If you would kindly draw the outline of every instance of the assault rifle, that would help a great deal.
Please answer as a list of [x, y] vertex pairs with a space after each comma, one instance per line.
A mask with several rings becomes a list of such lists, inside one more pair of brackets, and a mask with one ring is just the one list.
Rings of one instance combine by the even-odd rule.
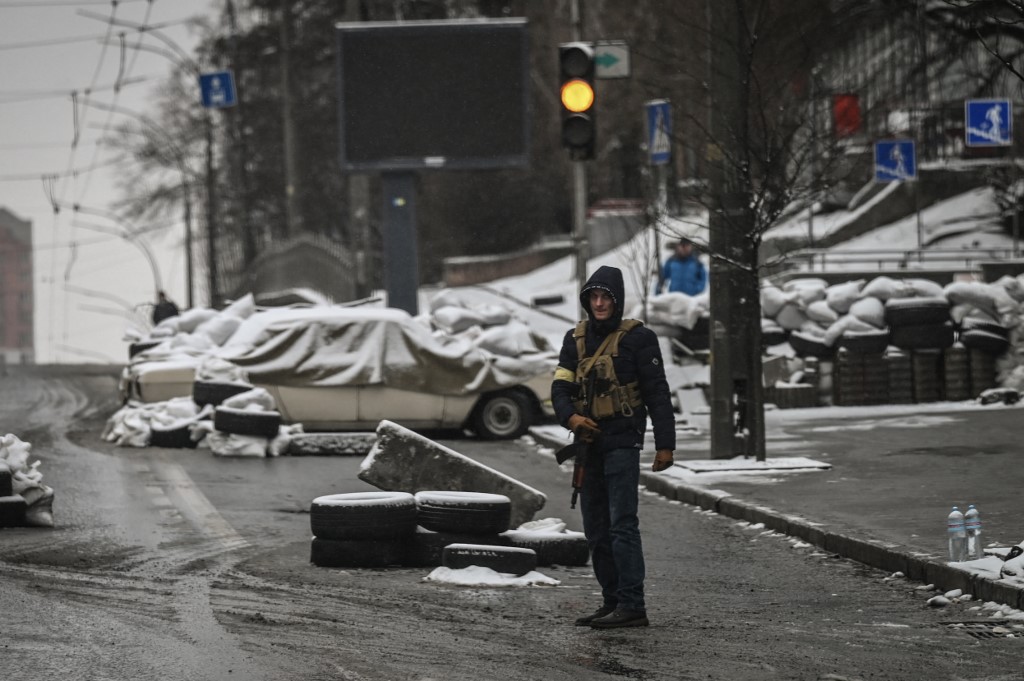
[[[594, 440], [594, 434], [581, 429], [574, 433], [574, 442], [556, 451], [556, 460], [560, 465], [575, 457], [572, 481], [573, 488], [570, 505], [570, 509], [575, 509], [579, 494], [582, 489], [585, 475], [585, 470]], [[598, 383], [596, 372], [590, 371], [586, 380], [586, 391], [583, 397], [583, 415], [592, 419], [592, 402]], [[602, 383], [608, 380], [603, 378]]]

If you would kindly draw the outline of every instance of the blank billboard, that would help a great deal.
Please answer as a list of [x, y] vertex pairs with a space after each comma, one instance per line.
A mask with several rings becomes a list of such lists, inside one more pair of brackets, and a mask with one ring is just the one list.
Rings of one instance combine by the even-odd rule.
[[341, 165], [348, 170], [405, 170], [427, 168], [501, 168], [527, 165], [529, 141], [528, 42], [525, 19], [487, 20], [342, 23], [336, 26]]

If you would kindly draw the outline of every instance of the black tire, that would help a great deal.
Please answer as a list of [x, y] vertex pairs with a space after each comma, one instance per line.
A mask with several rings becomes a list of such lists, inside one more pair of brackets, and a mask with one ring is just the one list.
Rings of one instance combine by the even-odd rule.
[[789, 344], [797, 355], [804, 357], [831, 358], [834, 353], [834, 349], [828, 346], [820, 339], [798, 331], [795, 331], [789, 334]]
[[248, 411], [219, 406], [214, 410], [214, 428], [221, 432], [233, 434], [270, 438], [277, 437], [282, 422], [280, 413], [273, 411]]
[[164, 341], [138, 341], [130, 344], [128, 349], [129, 359], [144, 351], [155, 347]]
[[339, 540], [314, 537], [311, 544], [311, 562], [315, 565], [321, 567], [348, 568], [378, 568], [402, 565], [405, 552], [405, 541], [393, 539], [363, 540]]
[[902, 298], [888, 300], [885, 305], [885, 323], [895, 331], [895, 327], [912, 326], [937, 325], [950, 321], [950, 303], [944, 298]]
[[500, 573], [522, 576], [537, 568], [537, 556], [533, 550], [508, 546], [498, 546], [474, 544], [452, 544], [444, 548], [442, 556], [442, 565], [451, 569], [463, 569], [471, 566], [486, 567]]
[[891, 343], [899, 348], [912, 350], [943, 349], [951, 347], [955, 340], [954, 328], [950, 321], [940, 324], [911, 325], [893, 326], [891, 336]]
[[584, 535], [577, 532], [549, 534], [511, 530], [503, 534], [513, 547], [530, 549], [535, 552], [538, 566], [547, 567], [554, 565], [566, 567], [578, 567], [587, 565], [590, 556], [588, 543]]
[[965, 318], [960, 325], [961, 332], [974, 331], [984, 331], [998, 335], [1009, 340], [1010, 330], [998, 323], [968, 318]]
[[963, 345], [968, 348], [980, 351], [993, 356], [999, 356], [1005, 353], [1009, 347], [1009, 341], [1006, 337], [989, 331], [978, 329], [971, 329], [960, 333], [960, 340]]
[[770, 326], [762, 329], [762, 345], [768, 347], [780, 344], [786, 342], [789, 336], [789, 333], [779, 326]]
[[501, 495], [454, 491], [421, 491], [415, 495], [418, 524], [423, 528], [437, 532], [451, 532], [472, 535], [488, 535], [499, 534], [509, 529], [511, 513], [511, 502], [508, 497]]
[[393, 539], [412, 535], [416, 528], [416, 501], [411, 494], [400, 492], [366, 492], [359, 493], [328, 495], [315, 498], [310, 507], [311, 530], [314, 536], [323, 539], [346, 540], [381, 539]]
[[0, 527], [19, 527], [25, 525], [25, 517], [27, 508], [27, 504], [24, 498], [19, 495], [0, 496]]
[[890, 342], [890, 333], [887, 329], [878, 331], [856, 332], [845, 332], [838, 340], [838, 347], [845, 349], [852, 353], [863, 355], [879, 355], [884, 353]]
[[13, 476], [10, 470], [6, 465], [0, 464], [0, 498], [4, 497], [13, 496], [13, 488], [12, 484]]
[[503, 535], [472, 535], [459, 533], [439, 532], [418, 528], [413, 536], [405, 557], [405, 564], [410, 567], [437, 567], [442, 565], [443, 551], [446, 546], [453, 544], [483, 544], [497, 546], [506, 546], [510, 545], [508, 538]]
[[533, 420], [533, 409], [528, 397], [517, 390], [504, 390], [483, 395], [474, 409], [471, 418], [473, 431], [481, 438], [490, 440], [513, 439], [519, 438], [526, 433]]
[[196, 380], [193, 384], [193, 400], [197, 405], [202, 406], [209, 404], [214, 406], [219, 405], [228, 398], [241, 393], [253, 389], [254, 386], [246, 384], [241, 384], [217, 382], [212, 382]]
[[197, 442], [191, 438], [190, 424], [175, 428], [169, 429], [160, 428], [155, 426], [151, 428], [149, 446], [153, 447], [174, 448], [186, 448], [193, 449], [197, 447]]

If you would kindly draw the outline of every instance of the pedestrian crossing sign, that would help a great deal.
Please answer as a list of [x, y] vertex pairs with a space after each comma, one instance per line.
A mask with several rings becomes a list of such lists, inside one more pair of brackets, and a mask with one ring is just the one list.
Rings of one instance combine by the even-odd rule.
[[880, 182], [904, 181], [917, 179], [916, 156], [916, 148], [913, 140], [903, 139], [897, 140], [879, 141], [875, 143], [875, 181]]
[[972, 147], [1010, 146], [1012, 142], [1012, 112], [1010, 100], [1004, 99], [979, 99], [965, 101], [965, 142], [967, 146]]
[[671, 158], [671, 143], [672, 128], [670, 103], [666, 100], [654, 100], [646, 102], [649, 163], [653, 165], [663, 165], [668, 164]]

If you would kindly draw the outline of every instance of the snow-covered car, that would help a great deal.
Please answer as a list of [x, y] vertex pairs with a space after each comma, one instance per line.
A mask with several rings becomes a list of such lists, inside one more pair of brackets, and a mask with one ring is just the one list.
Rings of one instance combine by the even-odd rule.
[[[528, 352], [515, 357], [496, 354], [474, 344], [471, 339], [437, 334], [404, 312], [396, 309], [320, 307], [259, 311], [243, 321], [228, 341], [209, 355], [238, 367], [252, 384], [270, 391], [285, 422], [302, 424], [306, 430], [373, 430], [385, 418], [412, 428], [467, 428], [483, 438], [516, 438], [534, 422], [553, 413], [550, 403], [550, 384], [557, 358], [550, 352]], [[121, 382], [123, 398], [149, 403], [192, 394], [199, 367], [207, 358], [161, 354], [157, 348], [137, 355], [125, 370]]]

